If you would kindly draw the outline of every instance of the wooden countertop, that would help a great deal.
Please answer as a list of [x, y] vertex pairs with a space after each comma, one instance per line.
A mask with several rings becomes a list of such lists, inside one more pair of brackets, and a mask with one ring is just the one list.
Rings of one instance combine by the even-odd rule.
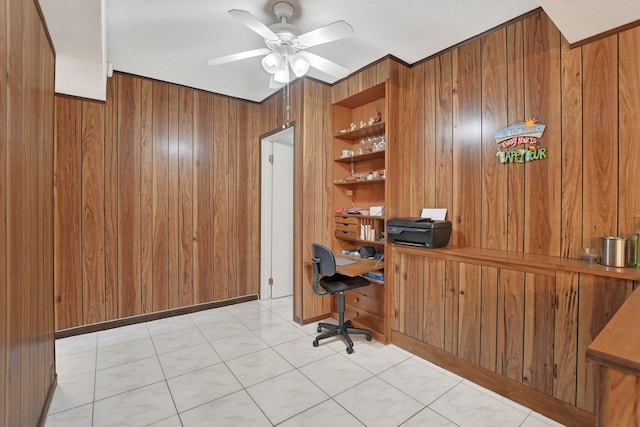
[[498, 267], [511, 268], [517, 270], [521, 269], [526, 271], [530, 271], [545, 275], [553, 275], [557, 271], [575, 272], [613, 278], [640, 281], [640, 270], [632, 267], [624, 268], [610, 267], [595, 263], [593, 264], [585, 263], [578, 259], [539, 255], [480, 248], [448, 246], [444, 248], [433, 249], [421, 248], [397, 244], [390, 244], [392, 248], [421, 255], [429, 254], [435, 257], [451, 260], [467, 262], [480, 261], [485, 265], [494, 265]]
[[640, 289], [637, 289], [624, 303], [605, 327], [587, 349], [587, 358], [591, 360], [640, 377]]

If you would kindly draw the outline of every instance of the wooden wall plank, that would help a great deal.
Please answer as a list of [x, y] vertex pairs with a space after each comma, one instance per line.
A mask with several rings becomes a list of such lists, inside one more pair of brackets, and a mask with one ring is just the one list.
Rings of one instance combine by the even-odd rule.
[[549, 394], [553, 394], [553, 374], [554, 340], [555, 314], [554, 310], [555, 290], [555, 278], [551, 276], [545, 276], [527, 273], [525, 277], [525, 303], [523, 382], [542, 392]]
[[[250, 248], [249, 257], [251, 262], [247, 267], [250, 278], [248, 282], [249, 290], [249, 294], [260, 294], [260, 219], [261, 215], [260, 208], [260, 157], [261, 153], [258, 123], [259, 111], [259, 106], [256, 104], [250, 104], [252, 130], [250, 136], [250, 145], [251, 159], [248, 163], [251, 173], [247, 180], [250, 182], [250, 192], [247, 196], [251, 207], [249, 220], [250, 222]], [[302, 277], [296, 278], [302, 282]], [[299, 166], [299, 161], [294, 163]], [[302, 212], [301, 208], [298, 212]], [[295, 220], [299, 220], [298, 216]]]
[[412, 215], [417, 215], [423, 207], [433, 207], [438, 208], [442, 206], [437, 203], [437, 183], [436, 172], [438, 168], [437, 162], [440, 145], [440, 141], [437, 137], [437, 132], [436, 128], [438, 120], [433, 113], [436, 107], [438, 93], [436, 89], [436, 83], [439, 76], [436, 67], [437, 65], [435, 60], [429, 60], [424, 65], [425, 86], [424, 97], [425, 101], [424, 120], [424, 141], [425, 145], [424, 150], [424, 193], [422, 197], [423, 202]]
[[452, 244], [464, 246], [481, 246], [481, 184], [482, 180], [481, 169], [481, 142], [482, 138], [481, 117], [481, 106], [480, 39], [460, 47], [452, 52], [454, 81], [453, 92], [453, 202], [450, 217], [455, 225], [451, 240]]
[[81, 216], [81, 188], [80, 184], [81, 164], [81, 105], [68, 98], [57, 97], [56, 104], [57, 129], [55, 139], [55, 151], [56, 172], [54, 194], [56, 214], [54, 218], [55, 228], [55, 256], [54, 271], [56, 287], [55, 291], [57, 319], [56, 328], [63, 329], [82, 323], [82, 299]]
[[496, 371], [518, 382], [522, 382], [523, 374], [524, 350], [525, 282], [525, 276], [523, 272], [501, 269], [498, 278], [497, 360]]
[[562, 68], [562, 214], [561, 256], [573, 258], [580, 257], [582, 247], [594, 247], [595, 242], [582, 243], [583, 191], [582, 136], [583, 123], [582, 118], [582, 48], [570, 49], [568, 43], [563, 37], [561, 50]]
[[481, 317], [481, 294], [482, 272], [480, 266], [466, 263], [460, 263], [459, 278], [459, 290], [458, 345], [458, 356], [476, 364], [480, 364], [480, 355], [481, 333], [480, 325]]
[[554, 368], [555, 376], [553, 386], [553, 396], [570, 404], [576, 404], [576, 380], [577, 366], [576, 351], [578, 343], [578, 303], [579, 279], [578, 274], [559, 271], [556, 275], [556, 285], [557, 303], [555, 321]]
[[187, 306], [193, 304], [193, 180], [193, 90], [180, 87], [179, 92], [179, 108], [178, 139], [179, 143], [178, 152], [179, 161], [178, 166], [179, 193], [178, 198], [179, 207], [178, 226], [179, 241], [178, 262], [178, 298], [179, 306]]
[[[305, 126], [310, 131], [304, 136], [306, 154], [311, 156], [308, 160], [311, 164], [309, 180], [313, 190], [310, 194], [303, 193], [303, 204], [308, 207], [317, 206], [313, 211], [313, 220], [302, 225], [312, 229], [312, 240], [306, 242], [321, 242], [329, 247], [336, 247], [330, 243], [332, 234], [327, 232], [327, 228], [333, 229], [334, 218], [333, 211], [321, 208], [322, 205], [331, 207], [333, 198], [333, 185], [328, 181], [315, 178], [324, 174], [326, 169], [330, 171], [334, 156], [333, 144], [323, 144], [327, 140], [324, 136], [327, 128], [323, 124], [323, 118], [332, 114], [332, 110], [324, 104], [323, 89], [319, 83], [313, 83], [305, 88], [305, 99], [309, 100], [308, 106], [310, 110], [310, 116], [305, 118]], [[314, 308], [311, 315], [315, 317], [331, 311], [332, 298], [328, 297], [318, 298], [308, 285], [305, 289], [313, 303]], [[328, 126], [329, 135], [333, 135], [335, 130]], [[308, 261], [309, 257], [303, 260]]]
[[[0, 336], [0, 423], [7, 425], [9, 409], [7, 405], [7, 388], [9, 372], [7, 363], [10, 344], [8, 337], [9, 312], [8, 297], [9, 291], [7, 286], [1, 286], [0, 291], [0, 331], [4, 332]], [[8, 84], [0, 84], [0, 217], [7, 218], [7, 195], [10, 190], [9, 184], [8, 163], [9, 158], [8, 153], [8, 131], [9, 125], [7, 121], [8, 113]], [[6, 220], [0, 222], [0, 280], [8, 284], [8, 233]], [[0, 75], [7, 76], [7, 35], [6, 31], [0, 31]], [[7, 20], [7, 0], [0, 0], [0, 23], [4, 24]]]
[[[428, 175], [425, 169], [426, 156], [425, 147], [425, 101], [425, 65], [422, 63], [403, 73], [405, 77], [404, 88], [405, 96], [415, 101], [403, 104], [403, 114], [405, 118], [403, 132], [405, 149], [401, 151], [404, 159], [399, 170], [403, 170], [402, 176], [396, 179], [395, 192], [400, 192], [402, 203], [399, 213], [402, 217], [418, 216], [421, 210], [425, 206], [425, 185]], [[409, 177], [418, 178], [409, 181]], [[405, 177], [406, 182], [403, 182], [401, 177]]]
[[400, 254], [400, 271], [405, 273], [400, 277], [399, 296], [400, 316], [399, 331], [418, 340], [422, 341], [424, 332], [423, 330], [424, 324], [423, 313], [426, 300], [425, 293], [425, 262], [424, 258], [416, 255]]
[[[435, 164], [435, 206], [448, 208], [453, 206], [453, 184], [450, 178], [453, 173], [453, 95], [452, 56], [451, 52], [446, 52], [434, 59], [435, 65], [435, 103], [433, 117], [436, 141], [438, 141], [434, 158]], [[448, 212], [448, 219], [453, 219], [452, 212]]]
[[123, 317], [141, 314], [140, 300], [141, 296], [141, 282], [140, 199], [140, 128], [139, 124], [141, 113], [141, 82], [139, 78], [122, 75], [118, 75], [118, 143], [117, 147], [118, 159], [118, 198], [117, 202], [118, 230], [118, 316]]
[[445, 261], [445, 337], [444, 350], [458, 356], [459, 308], [459, 270], [459, 262]]
[[[9, 309], [7, 316], [7, 342], [8, 348], [6, 366], [7, 374], [6, 394], [8, 398], [7, 407], [11, 409], [6, 415], [7, 425], [21, 425], [20, 400], [22, 393], [20, 387], [22, 349], [24, 345], [21, 326], [22, 288], [24, 284], [21, 255], [25, 243], [22, 237], [22, 229], [30, 224], [24, 224], [20, 202], [22, 190], [20, 173], [26, 162], [22, 157], [22, 145], [14, 143], [7, 146], [7, 186], [9, 190], [5, 214], [7, 223], [7, 283], [13, 284], [7, 288], [7, 305]], [[7, 51], [7, 72], [9, 76], [7, 82], [7, 141], [22, 141], [22, 112], [23, 96], [22, 67], [22, 45], [16, 40], [23, 40], [19, 24], [22, 20], [22, 7], [14, 2], [7, 15], [7, 39], [15, 48]]]
[[[319, 157], [318, 136], [318, 124], [317, 115], [321, 113], [318, 102], [318, 86], [312, 82], [305, 82], [303, 90], [305, 114], [302, 135], [302, 145], [294, 148], [294, 156], [301, 164], [302, 185], [300, 197], [301, 197], [303, 206], [314, 206], [317, 200], [323, 200], [323, 181], [316, 179], [318, 173], [323, 173], [325, 167], [330, 170], [330, 175], [333, 175], [332, 163], [325, 164], [324, 156]], [[333, 246], [325, 240], [319, 230], [322, 230], [321, 220], [322, 216], [320, 209], [302, 209], [302, 241], [308, 243], [302, 246], [303, 256], [303, 262], [311, 259], [310, 243], [320, 243], [328, 247]], [[311, 287], [312, 273], [312, 267], [308, 263], [303, 276], [304, 282], [310, 285], [301, 287], [302, 318], [312, 318], [331, 311], [331, 297], [319, 297], [315, 295]], [[318, 164], [320, 164], [320, 171], [318, 171]]]
[[254, 167], [252, 146], [260, 144], [252, 139], [252, 122], [251, 105], [247, 103], [237, 103], [236, 155], [238, 168], [236, 172], [236, 189], [237, 211], [235, 215], [237, 230], [247, 230], [247, 239], [238, 239], [236, 279], [236, 295], [247, 295], [253, 287], [251, 283], [251, 271], [252, 243], [251, 233], [252, 229], [252, 214], [251, 197], [253, 192], [251, 187], [259, 183], [260, 179], [256, 177]]
[[[507, 101], [508, 115], [507, 120], [510, 125], [525, 121], [525, 97], [524, 88], [525, 84], [524, 63], [524, 30], [522, 20], [507, 27], [507, 76], [506, 81], [508, 97]], [[518, 252], [524, 252], [525, 218], [525, 199], [522, 195], [525, 189], [525, 165], [518, 163], [507, 164], [508, 176], [508, 185], [505, 190], [509, 196], [507, 202], [507, 216], [506, 220], [507, 236], [507, 250]]]
[[507, 73], [506, 30], [502, 29], [492, 33], [482, 38], [481, 43], [482, 49], [481, 53], [482, 91], [481, 97], [482, 103], [482, 202], [482, 231], [481, 246], [485, 248], [506, 250], [507, 246], [507, 197], [509, 193], [505, 188], [508, 182], [508, 170], [507, 165], [501, 164], [496, 156], [499, 147], [492, 136], [494, 132], [508, 125], [507, 108], [507, 87], [504, 83], [507, 79]]
[[[34, 175], [32, 169], [34, 161], [33, 155], [34, 147], [33, 132], [35, 124], [26, 119], [34, 112], [33, 98], [32, 94], [34, 89], [31, 73], [31, 67], [33, 63], [33, 50], [27, 48], [34, 46], [32, 38], [30, 17], [27, 4], [22, 14], [22, 45], [24, 50], [22, 67], [22, 74], [24, 94], [21, 115], [24, 119], [20, 122], [23, 141], [21, 145], [22, 161], [20, 174], [22, 175], [18, 185], [22, 187], [20, 191], [20, 208], [21, 221], [28, 226], [21, 227], [22, 252], [18, 255], [20, 259], [35, 262], [33, 248], [35, 242], [31, 242], [31, 232], [36, 223], [34, 216], [36, 207], [32, 203], [32, 196], [35, 190]], [[28, 363], [21, 363], [20, 370], [20, 378], [22, 397], [20, 404], [20, 416], [23, 424], [34, 424], [38, 420], [33, 418], [30, 412], [30, 403], [33, 399], [33, 392], [35, 388], [31, 376], [33, 370]], [[33, 360], [32, 346], [28, 344], [33, 341], [33, 317], [20, 312], [21, 320], [21, 327], [20, 334], [22, 347], [20, 356], [24, 360]], [[22, 262], [22, 282], [20, 288], [20, 304], [24, 307], [30, 307], [32, 303], [31, 287], [34, 280], [34, 267], [29, 268]]]
[[593, 124], [584, 128], [583, 147], [584, 170], [591, 171], [583, 177], [583, 197], [584, 239], [585, 243], [595, 241], [601, 236], [616, 236], [618, 232], [618, 161], [619, 157], [618, 134], [617, 77], [617, 36], [612, 36], [583, 46], [583, 59], [584, 85], [590, 89], [583, 92], [583, 108], [584, 122]]
[[180, 138], [179, 134], [180, 108], [179, 87], [174, 85], [169, 85], [169, 94], [168, 129], [169, 134], [168, 195], [168, 205], [167, 220], [168, 224], [169, 264], [169, 308], [176, 308], [180, 306], [180, 293], [179, 282], [180, 278], [179, 269], [180, 263], [179, 259], [180, 253], [180, 184], [179, 180], [180, 160]]
[[141, 313], [153, 312], [153, 191], [153, 82], [142, 78], [141, 85], [140, 147], [140, 235], [141, 303]]
[[44, 136], [43, 147], [44, 153], [42, 165], [44, 169], [42, 186], [43, 192], [43, 258], [44, 266], [43, 273], [44, 279], [40, 285], [43, 290], [43, 298], [42, 313], [44, 321], [40, 343], [44, 347], [43, 364], [45, 371], [43, 380], [48, 385], [47, 389], [51, 388], [53, 380], [50, 373], [55, 370], [55, 356], [54, 333], [55, 329], [54, 276], [54, 225], [53, 221], [54, 215], [53, 197], [54, 179], [54, 149], [53, 136], [55, 132], [55, 113], [54, 82], [55, 58], [52, 49], [44, 48], [44, 65], [42, 69], [42, 86], [41, 91], [43, 95], [44, 111], [43, 117], [44, 125]]
[[[117, 153], [118, 141], [118, 110], [116, 102], [108, 102], [105, 106], [105, 183], [105, 286], [105, 303], [106, 319], [111, 320], [119, 318], [118, 301], [118, 215], [117, 211], [118, 185], [118, 157]], [[118, 94], [118, 77], [107, 79], [107, 98], [111, 100], [117, 100]], [[56, 318], [58, 313], [56, 310]]]
[[105, 305], [105, 255], [104, 232], [105, 223], [104, 186], [105, 175], [104, 170], [104, 108], [102, 104], [91, 102], [82, 102], [82, 139], [81, 143], [82, 157], [81, 173], [82, 233], [82, 245], [81, 249], [82, 261], [83, 310], [82, 323], [96, 323], [106, 320]]
[[226, 251], [231, 231], [228, 227], [228, 202], [230, 195], [227, 178], [228, 170], [229, 147], [228, 142], [228, 122], [229, 110], [228, 99], [216, 95], [214, 99], [214, 134], [215, 148], [214, 157], [215, 161], [214, 170], [215, 175], [214, 204], [214, 272], [215, 276], [214, 295], [216, 300], [226, 299], [229, 295], [229, 268]]
[[481, 339], [480, 348], [480, 366], [481, 366], [495, 373], [497, 365], [498, 317], [498, 268], [482, 267], [481, 273], [482, 277], [481, 282], [481, 300], [480, 323], [480, 335]]
[[[314, 103], [314, 114], [313, 121], [323, 125], [318, 127], [320, 145], [324, 146], [324, 150], [322, 154], [323, 163], [317, 173], [325, 173], [333, 162], [334, 157], [334, 153], [332, 144], [322, 144], [322, 141], [326, 141], [334, 132], [332, 121], [325, 119], [332, 115], [332, 107], [329, 97], [329, 87], [314, 81], [313, 83], [316, 87], [316, 95]], [[321, 200], [316, 200], [315, 203], [321, 203], [321, 205], [317, 205], [316, 210], [323, 212], [325, 214], [323, 220], [324, 226], [322, 230], [323, 236], [329, 236], [324, 238], [327, 243], [331, 241], [331, 236], [333, 232], [335, 222], [334, 211], [319, 207], [329, 205], [333, 197], [334, 189], [332, 182], [324, 180], [325, 184], [323, 188], [323, 196]], [[327, 313], [331, 308], [331, 302], [326, 298], [322, 298], [314, 297], [322, 300], [321, 311], [317, 313]], [[304, 123], [308, 122], [307, 110], [305, 107]], [[309, 290], [309, 283], [305, 283], [305, 288]], [[306, 95], [301, 91], [299, 91], [299, 96]]]
[[640, 42], [640, 26], [621, 33], [619, 37], [618, 50], [618, 57], [619, 89], [618, 94], [619, 116], [618, 128], [619, 148], [619, 171], [618, 178], [619, 188], [618, 231], [619, 235], [624, 236], [640, 231], [634, 215], [640, 215], [640, 196], [637, 191], [637, 184], [640, 179], [640, 170], [637, 166], [640, 162], [640, 148], [637, 143], [640, 139], [640, 130], [637, 123], [640, 116], [640, 61], [638, 57]]
[[194, 263], [194, 303], [201, 303], [214, 300], [213, 289], [214, 278], [213, 273], [213, 208], [214, 200], [213, 195], [214, 173], [213, 122], [214, 116], [213, 96], [197, 90], [195, 94], [194, 107], [194, 157], [195, 161], [194, 168]]
[[[7, 407], [7, 394], [9, 372], [8, 367], [9, 351], [11, 343], [8, 332], [9, 318], [9, 287], [4, 285], [0, 291], [0, 312], [4, 314], [0, 316], [0, 329], [4, 332], [0, 337], [0, 394], [0, 422], [7, 423], [9, 411]], [[0, 133], [0, 189], [0, 214], [6, 219], [8, 212], [8, 194], [10, 190], [9, 183], [9, 161], [8, 132], [9, 124], [6, 119], [8, 114], [8, 84], [2, 84], [0, 88]], [[9, 241], [6, 221], [0, 221], [0, 277], [5, 283], [9, 283], [8, 266], [8, 247]], [[0, 73], [7, 76], [7, 33], [3, 31], [0, 35]], [[1, 0], [0, 5], [0, 22], [5, 23], [7, 19], [6, 12], [6, 0]]]
[[371, 65], [360, 71], [361, 86], [363, 90], [367, 89], [378, 84], [377, 68], [375, 65]]
[[169, 139], [169, 85], [161, 82], [153, 82], [152, 94], [152, 152], [153, 159], [152, 182], [153, 187], [152, 192], [153, 216], [152, 220], [153, 228], [152, 264], [153, 292], [152, 299], [154, 311], [167, 310], [169, 306], [169, 221], [169, 158], [170, 154]]
[[238, 269], [238, 252], [243, 245], [244, 240], [234, 237], [239, 235], [238, 225], [238, 209], [237, 211], [238, 199], [237, 183], [238, 179], [238, 145], [237, 140], [238, 136], [238, 127], [244, 125], [238, 122], [238, 99], [230, 99], [228, 120], [229, 124], [228, 145], [228, 159], [227, 182], [228, 194], [227, 225], [229, 232], [227, 251], [228, 273], [228, 297], [232, 298], [238, 296], [238, 287], [237, 283]]
[[524, 252], [560, 256], [560, 221], [561, 142], [560, 40], [559, 31], [543, 13], [527, 17], [524, 22], [525, 118], [532, 118], [547, 126], [539, 144], [547, 149], [547, 158], [540, 161], [532, 161], [525, 164], [525, 180], [524, 193], [525, 213]]
[[440, 349], [444, 349], [445, 335], [445, 309], [446, 305], [445, 296], [446, 292], [445, 273], [445, 261], [437, 259], [425, 258], [424, 263], [424, 271], [423, 284], [424, 288], [423, 317], [424, 324], [423, 329], [423, 341]]

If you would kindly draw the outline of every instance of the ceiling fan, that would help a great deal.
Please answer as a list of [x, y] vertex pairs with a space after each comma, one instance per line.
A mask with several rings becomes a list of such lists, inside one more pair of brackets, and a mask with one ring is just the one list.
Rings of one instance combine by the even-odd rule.
[[[281, 87], [293, 80], [306, 74], [310, 66], [337, 78], [343, 78], [349, 73], [348, 69], [325, 58], [307, 51], [307, 48], [348, 37], [353, 35], [353, 27], [344, 21], [340, 20], [305, 33], [301, 35], [296, 27], [286, 22], [293, 16], [294, 8], [289, 2], [278, 2], [273, 6], [273, 11], [279, 22], [269, 26], [265, 25], [247, 11], [234, 9], [228, 13], [264, 38], [267, 47], [241, 52], [207, 60], [209, 65], [218, 65], [262, 55], [262, 67], [271, 74], [270, 88], [276, 89]], [[291, 70], [295, 76], [292, 79]]]

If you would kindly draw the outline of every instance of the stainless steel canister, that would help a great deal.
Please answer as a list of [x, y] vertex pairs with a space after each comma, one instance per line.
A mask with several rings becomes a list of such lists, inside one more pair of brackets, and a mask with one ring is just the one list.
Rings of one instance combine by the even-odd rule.
[[619, 267], [627, 267], [633, 265], [633, 257], [631, 239], [620, 237], [601, 237], [601, 264], [608, 266]]

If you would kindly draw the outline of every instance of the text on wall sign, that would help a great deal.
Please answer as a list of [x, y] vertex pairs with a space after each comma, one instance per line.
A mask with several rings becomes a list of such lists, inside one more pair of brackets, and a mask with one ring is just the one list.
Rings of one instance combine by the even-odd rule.
[[542, 136], [546, 125], [538, 124], [536, 119], [529, 119], [523, 123], [512, 125], [499, 130], [494, 133], [494, 138], [499, 147], [496, 155], [499, 159], [501, 163], [522, 163], [547, 158], [547, 149], [540, 147], [539, 140]]

